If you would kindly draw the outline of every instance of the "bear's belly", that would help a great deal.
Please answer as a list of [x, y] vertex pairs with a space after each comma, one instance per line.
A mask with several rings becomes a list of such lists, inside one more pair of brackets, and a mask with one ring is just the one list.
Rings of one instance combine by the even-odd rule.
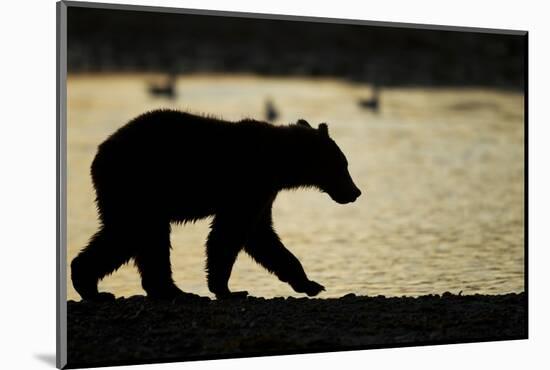
[[215, 214], [216, 206], [212, 200], [213, 199], [207, 199], [200, 197], [190, 198], [192, 197], [183, 197], [173, 200], [167, 204], [167, 211], [170, 221], [177, 222], [193, 222]]

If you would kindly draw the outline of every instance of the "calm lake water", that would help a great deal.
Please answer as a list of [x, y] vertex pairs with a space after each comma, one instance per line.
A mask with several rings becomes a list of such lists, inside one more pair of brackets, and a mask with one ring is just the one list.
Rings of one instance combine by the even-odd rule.
[[[178, 97], [174, 100], [149, 97], [146, 86], [153, 76], [139, 75], [76, 75], [68, 78], [68, 259], [69, 263], [96, 230], [98, 225], [89, 168], [98, 145], [120, 126], [144, 111], [164, 107], [215, 114], [229, 120], [251, 117], [263, 119], [265, 98], [272, 98], [280, 114], [276, 124], [287, 124], [303, 117], [311, 123], [328, 122], [331, 135], [344, 151], [350, 164], [350, 171], [363, 195], [352, 205], [337, 205], [328, 196], [314, 190], [282, 192], [277, 199], [274, 210], [275, 226], [287, 247], [299, 258], [310, 278], [324, 285], [327, 290], [318, 297], [337, 297], [349, 293], [394, 296], [450, 292], [499, 294], [524, 291], [524, 137], [523, 94], [495, 90], [402, 88], [383, 89], [381, 97], [381, 111], [376, 114], [358, 107], [357, 99], [370, 97], [370, 87], [333, 79], [265, 78], [250, 76], [201, 75], [180, 77], [177, 82]], [[211, 296], [207, 289], [204, 270], [205, 253], [204, 242], [208, 232], [208, 219], [192, 225], [172, 227], [172, 261], [175, 282], [185, 291]], [[241, 252], [233, 271], [229, 287], [234, 290], [247, 290], [254, 296], [300, 296]], [[136, 268], [130, 263], [102, 281], [99, 288], [121, 296], [143, 294]], [[68, 298], [80, 300], [68, 276]]]

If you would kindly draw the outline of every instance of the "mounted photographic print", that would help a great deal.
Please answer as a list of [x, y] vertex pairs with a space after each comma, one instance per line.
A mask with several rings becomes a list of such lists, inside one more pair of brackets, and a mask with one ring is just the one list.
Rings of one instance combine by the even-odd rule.
[[75, 2], [58, 2], [58, 368], [89, 367], [519, 339], [527, 338], [526, 152], [527, 132], [527, 32], [321, 18]]

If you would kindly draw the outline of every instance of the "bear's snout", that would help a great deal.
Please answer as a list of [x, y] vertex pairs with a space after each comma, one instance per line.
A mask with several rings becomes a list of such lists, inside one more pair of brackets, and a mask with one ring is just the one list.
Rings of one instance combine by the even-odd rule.
[[362, 193], [358, 187], [354, 186], [352, 188], [346, 191], [340, 191], [333, 193], [329, 192], [329, 194], [333, 200], [340, 204], [346, 204], [354, 202]]
[[362, 193], [359, 188], [355, 187], [354, 188], [350, 193], [349, 201], [345, 203], [351, 203], [356, 201]]
[[360, 189], [356, 188], [355, 187], [355, 191], [353, 197], [354, 195], [354, 200], [352, 201], [354, 201], [361, 196], [362, 193]]

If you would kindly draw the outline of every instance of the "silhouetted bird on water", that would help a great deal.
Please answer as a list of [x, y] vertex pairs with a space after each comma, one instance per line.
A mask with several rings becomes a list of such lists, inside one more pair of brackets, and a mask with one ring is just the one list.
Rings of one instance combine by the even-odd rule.
[[278, 117], [279, 115], [274, 105], [271, 100], [267, 100], [265, 106], [265, 112], [266, 120], [270, 122], [271, 122], [275, 121]]
[[176, 85], [176, 75], [170, 74], [167, 79], [164, 83], [156, 84], [150, 84], [148, 89], [149, 93], [153, 96], [163, 96], [173, 100], [176, 96], [175, 83]]
[[380, 94], [379, 87], [376, 85], [373, 86], [372, 96], [368, 99], [363, 99], [359, 100], [359, 105], [363, 108], [371, 110], [375, 113], [378, 113], [379, 109], [380, 101]]

